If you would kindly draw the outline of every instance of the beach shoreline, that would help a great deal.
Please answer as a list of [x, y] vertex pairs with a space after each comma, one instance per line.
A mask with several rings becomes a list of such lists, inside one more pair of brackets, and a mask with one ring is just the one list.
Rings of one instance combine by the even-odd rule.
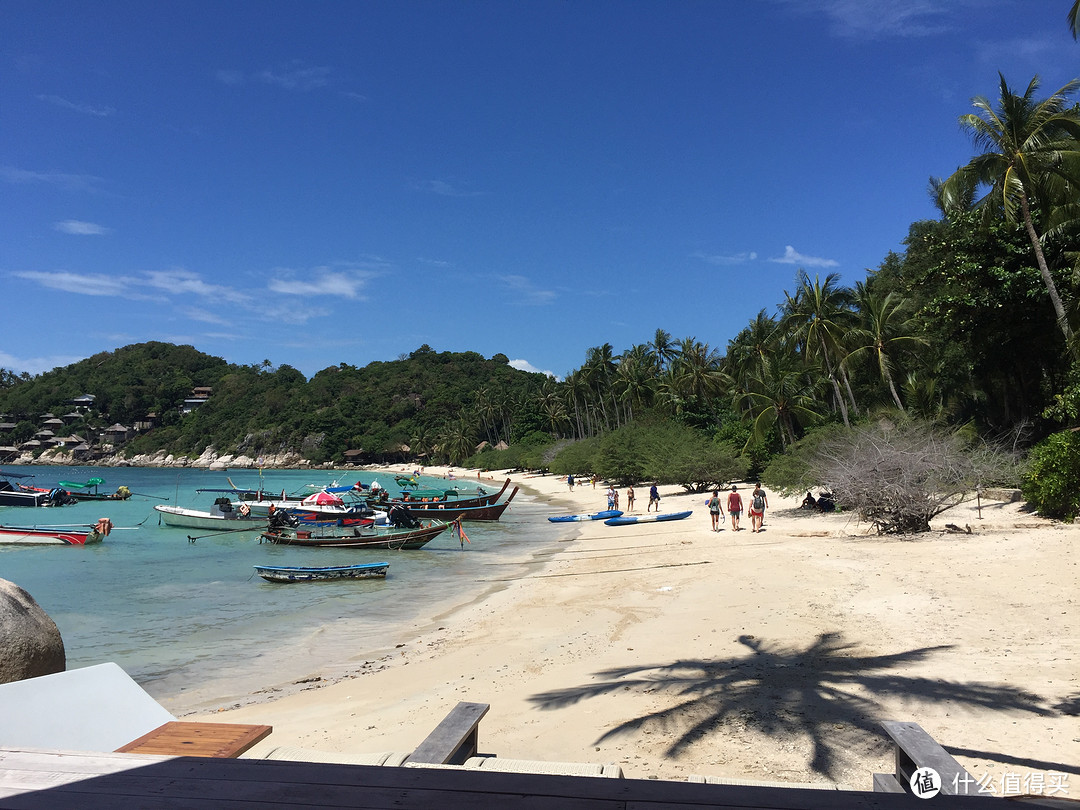
[[[336, 752], [410, 751], [460, 699], [492, 704], [479, 732], [481, 752], [522, 759], [619, 763], [629, 778], [685, 779], [691, 774], [793, 782], [831, 782], [868, 790], [872, 772], [892, 771], [891, 752], [877, 724], [884, 720], [914, 720], [950, 750], [971, 773], [1004, 786], [1011, 775], [1058, 772], [1073, 775], [1071, 796], [1080, 795], [1080, 735], [1075, 732], [1079, 653], [1073, 596], [1080, 581], [1079, 529], [1026, 514], [1016, 503], [963, 504], [935, 520], [932, 534], [905, 539], [871, 536], [848, 515], [821, 515], [796, 508], [800, 499], [771, 495], [763, 533], [710, 531], [705, 494], [682, 494], [678, 487], [661, 487], [663, 512], [694, 509], [689, 520], [612, 528], [597, 522], [571, 524], [555, 550], [517, 577], [409, 632], [378, 660], [356, 667], [353, 651], [342, 651], [342, 664], [291, 690], [205, 715], [219, 721], [268, 723], [276, 730], [249, 755], [282, 745]], [[511, 473], [513, 484], [525, 485], [556, 514], [604, 509], [604, 486], [578, 485], [572, 493], [561, 478]], [[454, 471], [457, 483], [477, 481], [476, 472]], [[639, 487], [636, 512], [643, 514], [648, 487]], [[973, 528], [971, 533], [947, 534], [944, 524]], [[448, 468], [426, 468], [425, 475], [449, 475]]]

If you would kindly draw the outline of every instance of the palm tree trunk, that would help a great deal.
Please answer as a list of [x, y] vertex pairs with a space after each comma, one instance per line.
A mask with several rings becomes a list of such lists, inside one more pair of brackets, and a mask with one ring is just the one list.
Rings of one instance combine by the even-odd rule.
[[891, 374], [886, 365], [882, 365], [882, 372], [888, 387], [899, 410], [903, 412], [905, 409], [900, 399]]
[[1020, 198], [1024, 224], [1034, 249], [1038, 266], [1052, 303], [1059, 327], [1065, 337], [1067, 348], [1075, 357], [1078, 353], [1073, 333], [1055, 283], [1046, 263], [1040, 240], [1033, 223], [1026, 193], [1021, 193]]
[[827, 349], [822, 340], [822, 354], [826, 367], [827, 375], [833, 386], [835, 399], [839, 406], [845, 427], [850, 428], [847, 406], [845, 401], [837, 379], [832, 367], [831, 361]]

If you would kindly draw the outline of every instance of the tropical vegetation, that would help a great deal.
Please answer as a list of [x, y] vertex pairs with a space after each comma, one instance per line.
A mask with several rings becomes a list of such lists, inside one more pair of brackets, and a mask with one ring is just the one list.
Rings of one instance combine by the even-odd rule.
[[[584, 349], [582, 365], [560, 379], [515, 370], [504, 355], [440, 352], [426, 346], [393, 361], [326, 367], [309, 380], [290, 366], [236, 366], [184, 346], [153, 343], [127, 347], [31, 378], [0, 369], [0, 411], [17, 421], [16, 440], [32, 433], [36, 416], [86, 392], [98, 396], [92, 420], [132, 422], [156, 413], [155, 425], [124, 447], [125, 454], [160, 449], [195, 455], [211, 445], [223, 452], [261, 453], [292, 449], [314, 462], [341, 462], [348, 451], [362, 451], [368, 460], [407, 458], [495, 468], [525, 467], [605, 477], [616, 482], [665, 481], [696, 490], [750, 475], [786, 488], [805, 485], [806, 449], [840, 433], [898, 421], [926, 434], [1023, 450], [1043, 441], [1035, 461], [1064, 470], [1080, 469], [1080, 443], [1052, 436], [1080, 424], [1080, 340], [1076, 332], [1080, 286], [1080, 79], [1042, 97], [1037, 75], [1019, 92], [999, 74], [996, 99], [977, 95], [959, 123], [972, 136], [973, 156], [951, 174], [928, 184], [940, 216], [911, 224], [901, 252], [891, 252], [861, 280], [847, 286], [839, 275], [799, 272], [774, 311], [762, 310], [723, 345], [658, 329], [643, 341], [619, 350], [609, 343]], [[1056, 506], [1062, 487], [1038, 471], [1030, 473], [1026, 491], [1048, 510], [1069, 517], [1076, 508]], [[208, 402], [183, 416], [181, 403], [197, 385], [214, 389]], [[1080, 0], [1069, 11], [1070, 31], [1078, 36]]]

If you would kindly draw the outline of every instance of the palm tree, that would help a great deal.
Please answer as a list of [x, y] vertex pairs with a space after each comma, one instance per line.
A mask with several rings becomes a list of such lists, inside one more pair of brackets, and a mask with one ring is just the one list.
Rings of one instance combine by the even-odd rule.
[[801, 342], [807, 360], [820, 359], [833, 389], [835, 401], [840, 410], [845, 426], [850, 426], [847, 405], [840, 387], [840, 375], [844, 378], [854, 408], [855, 404], [842, 363], [845, 353], [843, 347], [847, 331], [853, 320], [853, 313], [850, 307], [851, 291], [839, 284], [839, 273], [830, 273], [823, 283], [817, 275], [812, 282], [804, 271], [800, 270], [798, 276], [799, 285], [794, 296], [785, 292], [784, 323]]
[[1021, 221], [1032, 244], [1039, 270], [1051, 301], [1059, 327], [1069, 347], [1076, 353], [1072, 329], [1054, 279], [1049, 270], [1032, 214], [1034, 204], [1047, 219], [1056, 194], [1069, 193], [1075, 199], [1078, 179], [1076, 170], [1080, 161], [1080, 115], [1075, 106], [1068, 106], [1068, 97], [1080, 87], [1080, 80], [1072, 80], [1045, 100], [1037, 101], [1032, 97], [1041, 84], [1036, 75], [1022, 96], [1015, 95], [1000, 72], [1000, 98], [996, 109], [985, 97], [975, 97], [971, 103], [979, 112], [961, 116], [960, 124], [971, 133], [975, 145], [986, 150], [956, 172], [940, 186], [941, 206], [944, 210], [955, 210], [965, 189], [975, 185], [989, 185], [988, 193], [976, 203], [989, 217], [1001, 210], [1009, 221]]
[[1080, 34], [1080, 0], [1075, 1], [1068, 15], [1068, 20], [1070, 28], [1075, 39], [1077, 39]]
[[818, 419], [818, 413], [814, 410], [815, 396], [808, 382], [808, 377], [795, 354], [787, 351], [777, 351], [764, 360], [748, 377], [746, 389], [738, 394], [738, 399], [745, 409], [744, 416], [751, 420], [753, 428], [752, 438], [761, 439], [774, 425], [778, 430], [782, 445], [785, 449], [798, 439], [796, 428]]
[[776, 319], [768, 315], [765, 309], [761, 309], [755, 318], [733, 339], [728, 343], [726, 361], [732, 377], [741, 384], [745, 380], [746, 376], [771, 354], [781, 335]]
[[724, 387], [726, 378], [722, 371], [722, 357], [717, 350], [710, 348], [707, 343], [703, 344], [690, 337], [681, 341], [677, 360], [672, 364], [673, 382], [679, 393], [684, 399], [704, 403], [719, 395]]
[[661, 369], [666, 368], [675, 357], [677, 353], [671, 334], [663, 330], [658, 328], [655, 333], [653, 341], [649, 344], [656, 356]]
[[893, 362], [889, 352], [908, 346], [926, 345], [925, 338], [911, 334], [913, 319], [902, 314], [902, 301], [892, 291], [883, 297], [873, 295], [863, 282], [856, 282], [855, 299], [861, 322], [860, 326], [848, 333], [855, 347], [848, 353], [847, 362], [854, 362], [871, 352], [882, 380], [887, 386], [898, 409], [903, 412], [904, 408], [892, 375]]

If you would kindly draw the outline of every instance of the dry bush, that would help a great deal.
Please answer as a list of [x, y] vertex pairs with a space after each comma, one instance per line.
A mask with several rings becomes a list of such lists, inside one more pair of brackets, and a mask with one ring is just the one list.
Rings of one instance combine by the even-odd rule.
[[987, 447], [970, 447], [955, 433], [948, 433], [924, 423], [908, 422], [897, 424], [883, 420], [853, 429], [821, 443], [811, 462], [813, 477], [830, 490], [841, 507], [854, 511], [864, 520], [872, 524], [879, 533], [912, 533], [930, 530], [930, 519], [962, 501], [978, 487], [997, 482], [1008, 476], [1012, 459], [1005, 454]]

